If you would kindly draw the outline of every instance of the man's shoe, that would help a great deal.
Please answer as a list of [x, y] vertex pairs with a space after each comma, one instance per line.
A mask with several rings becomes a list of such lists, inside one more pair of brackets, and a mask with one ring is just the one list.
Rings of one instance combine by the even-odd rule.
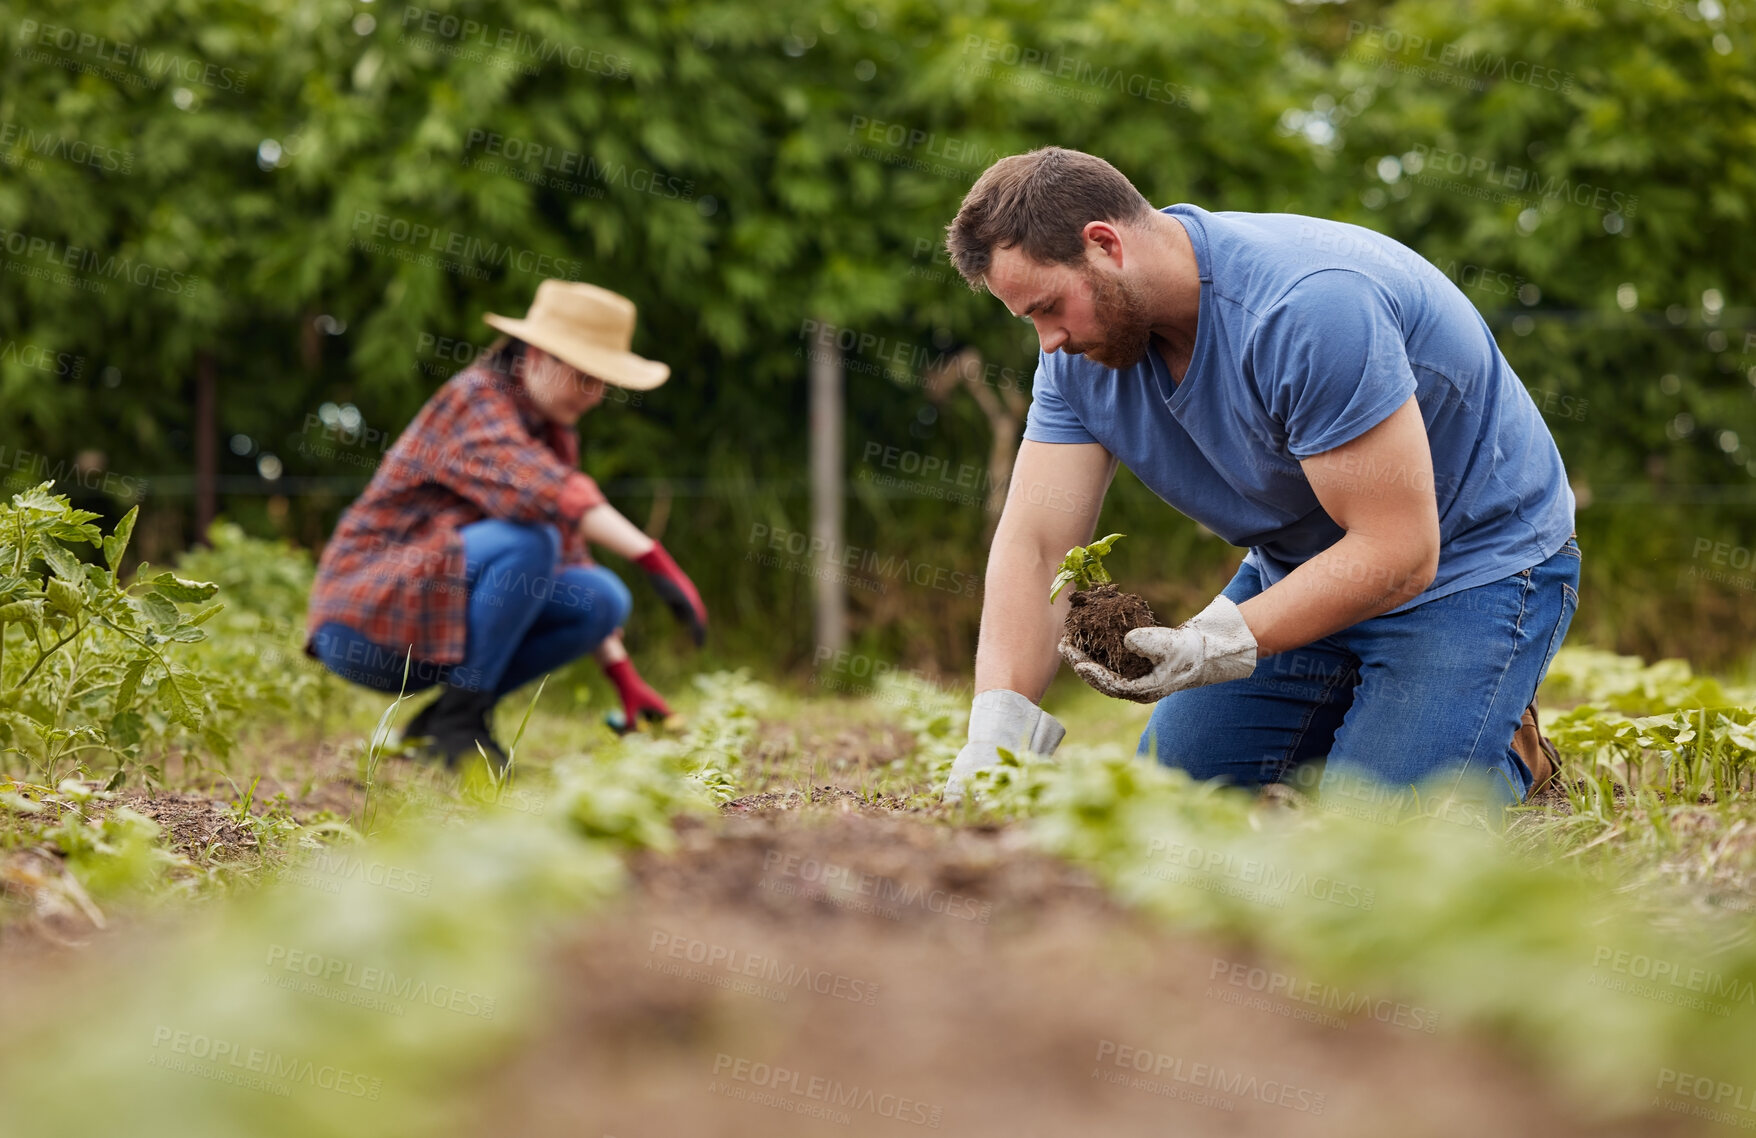
[[1553, 743], [1542, 734], [1538, 722], [1536, 701], [1534, 696], [1523, 713], [1520, 726], [1515, 733], [1510, 745], [1532, 775], [1532, 782], [1526, 800], [1540, 792], [1558, 773], [1560, 765], [1559, 754]]
[[423, 727], [430, 741], [427, 752], [452, 768], [484, 751], [495, 770], [504, 770], [507, 760], [506, 754], [492, 737], [488, 723], [489, 716], [499, 697], [492, 691], [481, 692], [448, 686], [426, 711], [431, 713]]

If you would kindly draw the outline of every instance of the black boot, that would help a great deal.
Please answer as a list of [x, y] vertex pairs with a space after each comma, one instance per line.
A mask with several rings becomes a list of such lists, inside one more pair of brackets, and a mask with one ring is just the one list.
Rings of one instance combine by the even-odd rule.
[[412, 740], [431, 737], [431, 723], [434, 713], [439, 701], [436, 699], [431, 701], [418, 712], [403, 729], [402, 736], [403, 740]]
[[478, 744], [496, 770], [504, 770], [507, 759], [503, 750], [491, 736], [488, 719], [499, 697], [491, 691], [474, 691], [447, 685], [438, 698], [423, 713], [427, 718], [421, 729], [431, 740], [427, 753], [443, 760], [448, 767], [455, 768], [462, 762], [478, 755]]

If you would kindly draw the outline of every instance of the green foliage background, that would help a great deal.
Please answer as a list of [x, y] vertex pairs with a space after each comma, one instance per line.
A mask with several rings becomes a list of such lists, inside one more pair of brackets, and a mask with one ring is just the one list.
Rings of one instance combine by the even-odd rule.
[[[1485, 312], [1552, 425], [1580, 494], [1586, 592], [1575, 636], [1632, 652], [1746, 659], [1756, 531], [1755, 67], [1743, 0], [1292, 4], [1269, 0], [1078, 3], [999, 0], [735, 3], [275, 0], [41, 0], [0, 19], [0, 447], [9, 491], [49, 477], [112, 522], [139, 500], [141, 554], [161, 560], [190, 534], [193, 375], [202, 352], [217, 366], [224, 511], [253, 531], [317, 545], [399, 428], [455, 366], [442, 341], [487, 342], [483, 311], [521, 313], [544, 274], [592, 280], [633, 296], [642, 311], [636, 349], [672, 364], [674, 380], [633, 407], [608, 404], [582, 424], [587, 467], [638, 522], [668, 510], [665, 540], [705, 588], [723, 655], [808, 661], [810, 577], [755, 564], [752, 528], [807, 529], [805, 370], [819, 331], [866, 338], [848, 360], [849, 543], [979, 580], [985, 556], [983, 508], [936, 500], [931, 479], [881, 490], [883, 447], [985, 468], [989, 427], [967, 395], [929, 399], [922, 366], [968, 344], [998, 371], [1029, 378], [1035, 338], [988, 297], [969, 293], [945, 265], [938, 238], [969, 184], [994, 157], [1055, 142], [1112, 159], [1155, 202], [1332, 216], [1389, 232], [1446, 268]], [[1237, 555], [1123, 476], [1099, 525], [1133, 535], [1113, 569], [1165, 613], [1194, 609], [1223, 581]], [[980, 594], [891, 580], [849, 593], [863, 647], [900, 662], [965, 668]], [[368, 433], [337, 441], [317, 417], [325, 403], [355, 406]], [[421, 242], [374, 234], [380, 227], [428, 226]], [[278, 481], [259, 476], [265, 453], [283, 464]], [[90, 449], [119, 481], [91, 478]], [[636, 618], [670, 636], [655, 605]]]

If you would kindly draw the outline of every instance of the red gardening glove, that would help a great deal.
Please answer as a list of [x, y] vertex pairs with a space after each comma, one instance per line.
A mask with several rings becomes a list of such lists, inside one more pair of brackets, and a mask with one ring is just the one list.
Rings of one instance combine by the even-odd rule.
[[652, 720], [663, 720], [673, 713], [661, 696], [640, 677], [630, 659], [625, 659], [616, 663], [604, 665], [604, 672], [618, 690], [624, 709], [624, 731], [638, 730], [640, 715]]
[[637, 564], [647, 573], [654, 588], [679, 620], [687, 624], [697, 647], [704, 645], [706, 635], [707, 611], [694, 584], [675, 562], [661, 544], [655, 543], [648, 552], [635, 559]]

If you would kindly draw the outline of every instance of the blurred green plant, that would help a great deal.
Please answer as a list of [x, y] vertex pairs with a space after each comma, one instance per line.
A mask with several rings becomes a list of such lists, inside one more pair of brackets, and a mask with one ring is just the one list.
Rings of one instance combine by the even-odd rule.
[[[1706, 941], [1687, 919], [1666, 930], [1632, 900], [1622, 880], [1605, 881], [1567, 858], [1533, 856], [1502, 839], [1478, 814], [1453, 811], [1433, 797], [1390, 820], [1270, 804], [1130, 756], [1075, 747], [1054, 761], [1009, 756], [977, 779], [984, 798], [978, 817], [1025, 819], [1036, 845], [1090, 868], [1119, 898], [1163, 920], [1250, 946], [1349, 1008], [1388, 997], [1428, 1009], [1444, 1032], [1469, 1028], [1506, 1039], [1605, 1118], [1650, 1110], [1652, 1081], [1662, 1066], [1736, 1080], [1756, 1055], [1756, 1024], [1747, 1013], [1756, 996], [1756, 944], [1747, 936]], [[1659, 963], [1664, 974], [1690, 978], [1687, 988], [1646, 998], [1615, 969], [1630, 959]]]
[[[688, 743], [671, 750], [636, 738], [558, 762], [544, 793], [512, 810], [487, 800], [451, 816], [418, 808], [367, 841], [340, 825], [305, 834], [277, 883], [189, 917], [164, 951], [137, 957], [118, 984], [96, 982], [80, 997], [100, 1000], [103, 1014], [69, 1015], [64, 1006], [12, 1020], [0, 1046], [0, 1088], [11, 1124], [37, 1136], [88, 1134], [121, 1126], [136, 1135], [433, 1135], [455, 1120], [475, 1085], [470, 1075], [490, 1067], [533, 1026], [545, 1001], [533, 962], [548, 933], [613, 897], [625, 878], [619, 853], [673, 847], [675, 818], [712, 815], [714, 798], [732, 792], [727, 758], [766, 691], [741, 675], [705, 677], [706, 707], [696, 712]], [[273, 1110], [255, 1095], [215, 1087], [214, 1078], [274, 1094]], [[241, 1056], [235, 1069], [211, 1052], [215, 1042]], [[68, 1064], [49, 1056], [81, 1055], [77, 1080]]]
[[[203, 625], [221, 609], [217, 603], [186, 614], [178, 605], [209, 601], [217, 587], [140, 565], [132, 583], [123, 585], [118, 571], [137, 515], [131, 510], [109, 536], [92, 524], [95, 513], [74, 509], [46, 483], [0, 505], [0, 735], [5, 754], [24, 758], [24, 773], [52, 786], [65, 774], [85, 770], [92, 751], [114, 759], [118, 769], [149, 740], [161, 743], [193, 735], [220, 756], [230, 747], [223, 720], [238, 707], [220, 677], [180, 662], [183, 646], [204, 640]], [[71, 546], [90, 545], [103, 558], [101, 565], [83, 562]]]

